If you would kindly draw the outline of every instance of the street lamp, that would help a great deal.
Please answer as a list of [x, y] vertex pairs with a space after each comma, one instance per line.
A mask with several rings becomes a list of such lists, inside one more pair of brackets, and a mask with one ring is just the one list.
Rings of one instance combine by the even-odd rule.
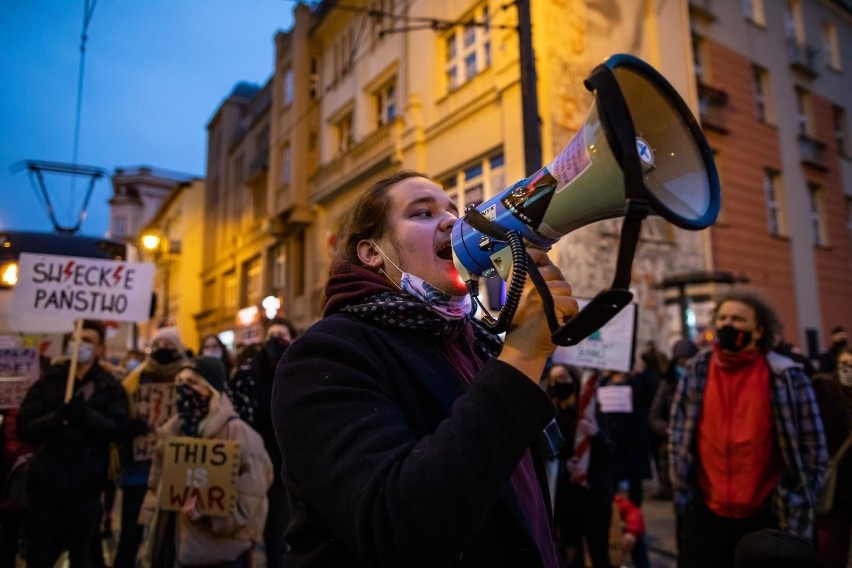
[[167, 324], [169, 316], [169, 304], [170, 270], [169, 239], [161, 236], [155, 233], [145, 233], [139, 238], [143, 248], [154, 256], [155, 260], [162, 260], [163, 268], [163, 310], [162, 323]]

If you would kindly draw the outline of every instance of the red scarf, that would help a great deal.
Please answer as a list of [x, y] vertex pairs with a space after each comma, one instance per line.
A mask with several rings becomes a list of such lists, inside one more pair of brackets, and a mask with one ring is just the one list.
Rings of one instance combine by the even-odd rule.
[[753, 349], [737, 353], [726, 353], [716, 345], [709, 367], [701, 416], [698, 423], [697, 447], [698, 451], [697, 479], [707, 507], [719, 516], [737, 518], [750, 517], [760, 512], [785, 469], [774, 424], [771, 399], [770, 367], [763, 352]]

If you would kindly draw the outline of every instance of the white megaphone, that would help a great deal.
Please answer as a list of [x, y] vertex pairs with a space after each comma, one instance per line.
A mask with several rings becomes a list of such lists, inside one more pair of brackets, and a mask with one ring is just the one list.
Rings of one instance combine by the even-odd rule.
[[[705, 229], [715, 221], [721, 204], [719, 180], [711, 150], [689, 108], [665, 78], [645, 62], [631, 55], [617, 54], [595, 68], [583, 84], [595, 94], [595, 104], [577, 134], [550, 164], [475, 208], [469, 208], [453, 228], [452, 243], [455, 266], [478, 302], [478, 277], [508, 277], [512, 267], [512, 277], [503, 309], [496, 320], [484, 309], [483, 321], [497, 332], [508, 330], [528, 273], [549, 309], [548, 318], [555, 344], [572, 345], [587, 337], [619, 312], [633, 298], [629, 288], [632, 263], [642, 221], [649, 213], [658, 215], [680, 227], [693, 230]], [[591, 222], [624, 216], [616, 273], [612, 287], [599, 293], [582, 311], [565, 323], [557, 322], [550, 295], [532, 262], [528, 263], [525, 244], [548, 248], [566, 234]]]

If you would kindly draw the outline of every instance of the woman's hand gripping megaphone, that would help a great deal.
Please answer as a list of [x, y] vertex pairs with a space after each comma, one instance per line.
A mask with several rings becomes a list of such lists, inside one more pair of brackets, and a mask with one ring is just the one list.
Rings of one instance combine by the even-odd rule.
[[527, 250], [529, 264], [534, 264], [541, 279], [549, 292], [549, 308], [531, 279], [527, 279], [516, 311], [505, 337], [504, 346], [499, 359], [517, 368], [530, 377], [539, 378], [543, 370], [542, 363], [555, 350], [548, 314], [555, 314], [556, 320], [563, 321], [574, 317], [579, 311], [578, 302], [573, 298], [571, 287], [564, 277], [561, 270], [551, 262], [545, 250], [530, 246]]

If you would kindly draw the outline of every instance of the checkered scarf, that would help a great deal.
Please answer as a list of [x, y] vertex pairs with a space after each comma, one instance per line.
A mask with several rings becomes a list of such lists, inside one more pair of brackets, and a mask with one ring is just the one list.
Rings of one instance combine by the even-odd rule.
[[451, 334], [459, 331], [466, 325], [471, 325], [474, 333], [476, 353], [484, 361], [499, 355], [502, 348], [502, 341], [477, 320], [470, 318], [448, 320], [431, 309], [427, 304], [412, 297], [388, 291], [369, 295], [362, 300], [341, 307], [340, 311], [354, 315], [360, 318], [383, 326], [420, 331], [426, 334], [436, 336]]

